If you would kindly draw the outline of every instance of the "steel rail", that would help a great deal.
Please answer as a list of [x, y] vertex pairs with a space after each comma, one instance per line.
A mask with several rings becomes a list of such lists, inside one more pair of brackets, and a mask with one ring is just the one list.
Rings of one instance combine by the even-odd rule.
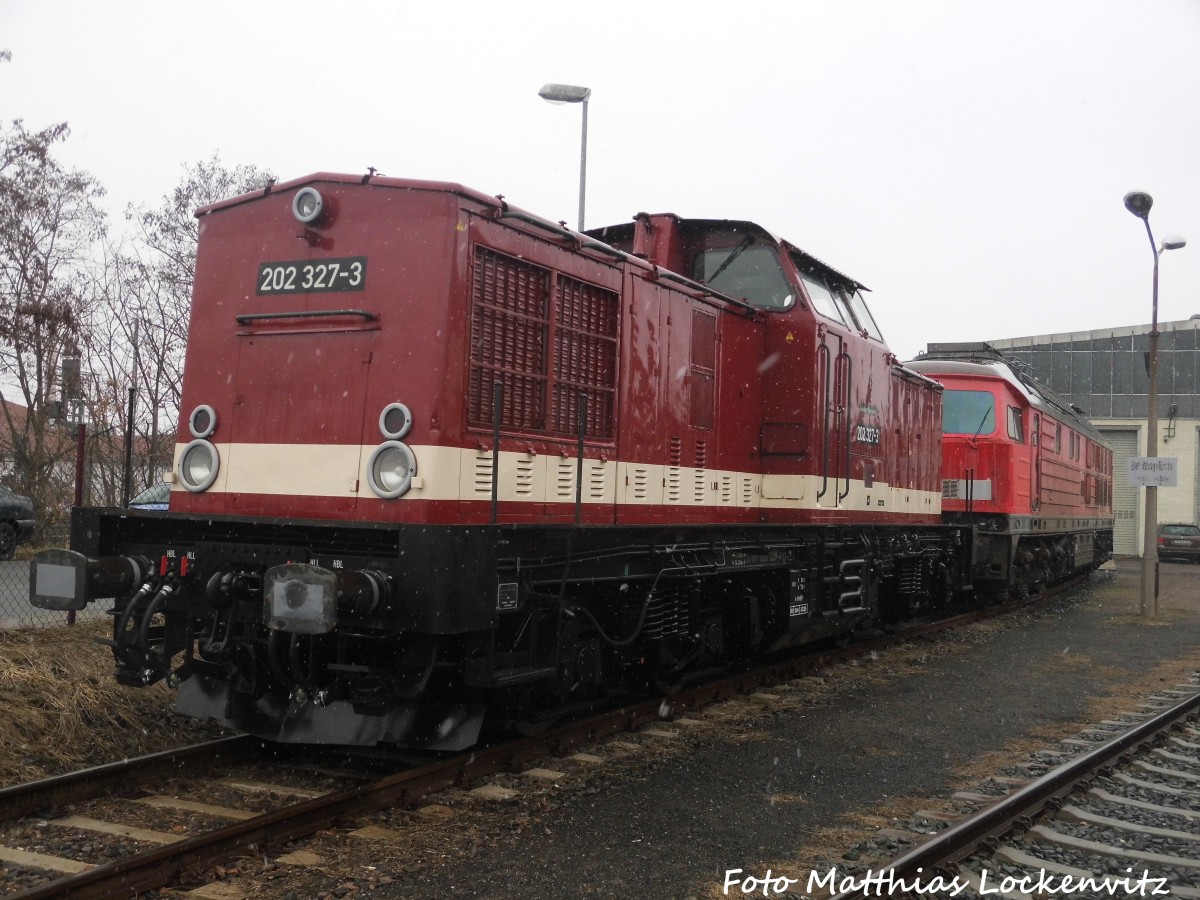
[[334, 792], [61, 879], [54, 880], [12, 896], [12, 900], [41, 900], [45, 898], [119, 898], [163, 887], [187, 872], [194, 873], [239, 853], [264, 854], [277, 851], [289, 841], [308, 836], [337, 822], [395, 806], [409, 806], [424, 795], [455, 786], [462, 787], [487, 775], [516, 770], [524, 764], [550, 755], [563, 756], [576, 748], [730, 698], [927, 634], [1013, 611], [1077, 583], [1073, 580], [1029, 599], [1006, 603], [906, 628], [888, 636], [855, 643], [847, 647], [781, 660], [673, 694], [638, 702], [513, 742], [474, 750], [385, 777], [374, 782]]
[[[1022, 788], [934, 836], [876, 871], [892, 873], [888, 883], [917, 880], [919, 874], [926, 883], [935, 871], [950, 874], [949, 867], [1018, 828], [1027, 829], [1038, 815], [1061, 804], [1061, 800], [1139, 747], [1153, 743], [1166, 731], [1200, 714], [1200, 691], [1169, 709], [1109, 740], [1092, 750], [1054, 769]], [[884, 892], [867, 888], [837, 894], [831, 900], [858, 900], [862, 898], [882, 896]]]
[[237, 763], [253, 757], [261, 751], [262, 740], [245, 735], [237, 735], [187, 747], [160, 752], [0, 789], [0, 815], [4, 819], [14, 819], [45, 808], [64, 805], [93, 797], [107, 790], [128, 787], [131, 776], [142, 779], [174, 775], [200, 767], [209, 767], [221, 763]]

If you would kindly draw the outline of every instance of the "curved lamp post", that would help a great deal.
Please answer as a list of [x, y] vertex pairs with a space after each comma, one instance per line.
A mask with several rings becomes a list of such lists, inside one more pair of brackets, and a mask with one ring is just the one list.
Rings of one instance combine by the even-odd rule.
[[[1154, 256], [1152, 288], [1152, 322], [1149, 337], [1149, 387], [1146, 448], [1146, 457], [1157, 457], [1158, 345], [1158, 291], [1159, 257], [1163, 251], [1183, 248], [1187, 242], [1182, 238], [1169, 237], [1160, 245], [1155, 242], [1148, 218], [1154, 199], [1147, 193], [1135, 191], [1125, 194], [1124, 205], [1133, 214], [1143, 220]], [[1140, 614], [1145, 616], [1149, 605], [1155, 617], [1158, 613], [1156, 582], [1158, 561], [1157, 544], [1157, 486], [1147, 484], [1145, 506], [1141, 579]]]
[[580, 86], [550, 83], [543, 86], [538, 92], [540, 97], [554, 104], [582, 103], [582, 126], [579, 191], [578, 230], [582, 232], [584, 228], [586, 172], [587, 130], [587, 106], [591, 93], [590, 88]]

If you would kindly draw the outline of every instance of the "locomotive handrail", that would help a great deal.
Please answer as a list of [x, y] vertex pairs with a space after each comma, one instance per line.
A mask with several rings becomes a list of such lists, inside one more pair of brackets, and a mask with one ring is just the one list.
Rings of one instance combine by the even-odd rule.
[[747, 302], [714, 290], [700, 283], [667, 269], [655, 266], [656, 276], [670, 280], [692, 289], [740, 308], [751, 313], [756, 312], [758, 308]]
[[513, 218], [542, 229], [579, 244], [583, 248], [594, 250], [624, 261], [629, 255], [601, 241], [590, 239], [565, 227], [531, 214], [510, 209], [505, 205], [499, 215], [500, 218]]
[[318, 318], [352, 316], [360, 317], [367, 321], [378, 321], [379, 315], [364, 310], [354, 309], [339, 309], [335, 310], [320, 310], [245, 314], [235, 317], [238, 325], [248, 325], [256, 321], [279, 319]]
[[838, 356], [838, 361], [843, 361], [845, 396], [845, 412], [844, 463], [844, 469], [846, 480], [846, 488], [843, 493], [835, 482], [835, 489], [838, 504], [849, 495], [851, 487], [851, 441], [854, 417], [851, 411], [852, 395], [852, 362], [844, 346]]
[[823, 399], [822, 434], [822, 483], [821, 488], [816, 495], [816, 499], [820, 500], [828, 490], [829, 472], [830, 406], [831, 388], [830, 382], [831, 376], [831, 352], [823, 338], [821, 344], [817, 347], [818, 359], [824, 357]]

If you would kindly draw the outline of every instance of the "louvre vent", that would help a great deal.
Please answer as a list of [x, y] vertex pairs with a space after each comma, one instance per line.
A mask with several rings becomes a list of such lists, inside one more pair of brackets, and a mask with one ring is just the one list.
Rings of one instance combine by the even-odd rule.
[[649, 498], [649, 471], [646, 467], [634, 466], [630, 471], [632, 493], [634, 500], [644, 501]]
[[575, 484], [577, 460], [569, 458], [559, 458], [556, 469], [555, 494], [558, 499], [572, 499], [575, 495]]
[[475, 457], [473, 484], [475, 495], [490, 496], [492, 480], [493, 458], [491, 452], [478, 452]]
[[669, 464], [672, 466], [678, 466], [682, 464], [682, 440], [678, 437], [673, 437], [669, 439]]
[[606, 493], [606, 475], [605, 468], [603, 463], [594, 463], [590, 466], [588, 489], [589, 498], [593, 500], [604, 500]]
[[682, 496], [682, 469], [678, 466], [673, 465], [668, 467], [665, 479], [666, 503], [677, 504], [681, 502]]
[[533, 492], [534, 468], [534, 463], [532, 458], [518, 458], [516, 465], [516, 493], [520, 495], [528, 495]]

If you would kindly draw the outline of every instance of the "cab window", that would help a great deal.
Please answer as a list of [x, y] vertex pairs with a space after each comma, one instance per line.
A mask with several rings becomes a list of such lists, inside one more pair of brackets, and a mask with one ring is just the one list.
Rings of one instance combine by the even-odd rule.
[[743, 299], [757, 307], [770, 310], [785, 310], [794, 303], [794, 291], [784, 273], [776, 247], [752, 235], [746, 235], [738, 242], [722, 247], [711, 247], [700, 250], [693, 259], [691, 278], [734, 298]]
[[986, 391], [946, 390], [943, 395], [943, 433], [974, 436], [989, 435], [996, 429], [995, 400], [992, 394]]
[[805, 289], [816, 311], [826, 317], [851, 328], [857, 328], [843, 302], [828, 286], [824, 280], [818, 273], [801, 269], [799, 273], [804, 284]]
[[861, 291], [857, 290], [846, 289], [845, 293], [854, 314], [863, 330], [867, 332], [870, 337], [882, 342], [883, 337], [866, 303]]
[[1009, 438], [1019, 443], [1024, 443], [1023, 419], [1019, 408], [1009, 406], [1008, 409], [1008, 434]]

